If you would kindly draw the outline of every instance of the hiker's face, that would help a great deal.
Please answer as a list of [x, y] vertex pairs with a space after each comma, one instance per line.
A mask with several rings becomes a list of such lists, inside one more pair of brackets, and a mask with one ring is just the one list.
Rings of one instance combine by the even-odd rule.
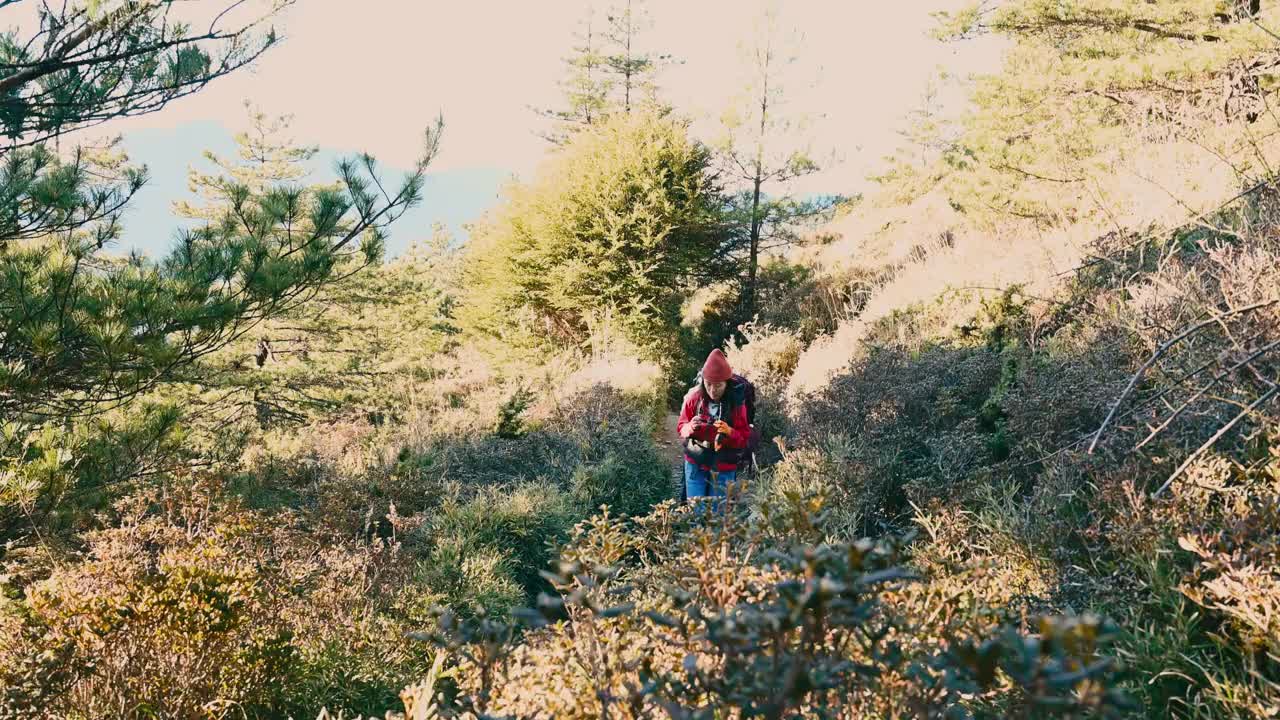
[[713, 383], [709, 383], [704, 381], [704, 385], [708, 394], [712, 399], [717, 401], [721, 399], [724, 394], [727, 387], [727, 381], [721, 381]]

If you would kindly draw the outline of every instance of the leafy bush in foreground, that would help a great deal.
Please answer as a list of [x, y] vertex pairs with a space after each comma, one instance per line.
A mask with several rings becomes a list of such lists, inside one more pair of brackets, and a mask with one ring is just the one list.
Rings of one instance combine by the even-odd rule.
[[521, 612], [519, 625], [490, 618], [460, 619], [446, 612], [437, 632], [426, 634], [447, 656], [447, 668], [404, 692], [410, 718], [445, 717], [490, 718], [961, 717], [998, 713], [1072, 717], [1114, 714], [1129, 702], [1112, 688], [1114, 663], [1104, 655], [1113, 631], [1094, 618], [1046, 618], [1026, 629], [992, 626], [980, 634], [945, 635], [922, 643], [919, 638], [920, 607], [902, 609], [884, 600], [923, 579], [902, 564], [902, 545], [895, 540], [824, 541], [827, 512], [820, 497], [794, 494], [759, 505], [736, 499], [721, 518], [665, 504], [648, 516], [625, 520], [604, 513], [577, 527], [554, 572], [546, 574], [558, 593], [541, 595], [536, 608]]

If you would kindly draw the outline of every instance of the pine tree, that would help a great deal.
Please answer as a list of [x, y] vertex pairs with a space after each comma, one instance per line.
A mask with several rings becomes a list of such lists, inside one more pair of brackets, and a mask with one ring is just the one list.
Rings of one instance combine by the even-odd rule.
[[626, 0], [623, 4], [610, 8], [607, 18], [608, 26], [605, 35], [610, 52], [605, 58], [606, 69], [613, 75], [611, 103], [616, 110], [626, 113], [642, 108], [653, 110], [661, 108], [655, 75], [671, 60], [670, 56], [649, 51], [643, 47], [644, 35], [653, 28], [653, 23], [643, 0]]
[[466, 328], [479, 337], [497, 339], [506, 357], [523, 349], [544, 355], [547, 349], [573, 347], [590, 339], [594, 327], [608, 316], [619, 323], [630, 341], [664, 359], [672, 352], [681, 301], [690, 280], [707, 267], [720, 241], [717, 213], [722, 199], [710, 171], [710, 151], [688, 137], [686, 126], [670, 118], [639, 111], [615, 116], [591, 132], [577, 134], [536, 179], [514, 187], [501, 207], [473, 230], [465, 271], [466, 302], [459, 312]]
[[556, 144], [564, 144], [572, 134], [578, 130], [601, 122], [606, 116], [612, 80], [608, 77], [607, 60], [600, 48], [604, 42], [597, 27], [593, 9], [589, 9], [580, 31], [574, 35], [576, 42], [569, 56], [563, 61], [567, 69], [566, 77], [559, 82], [565, 103], [565, 108], [538, 110], [539, 114], [554, 121], [553, 128], [544, 134], [545, 138]]
[[985, 33], [999, 34], [1013, 40], [1002, 71], [979, 80], [974, 95], [975, 109], [964, 119], [962, 136], [950, 164], [963, 173], [951, 182], [954, 203], [974, 215], [1023, 217], [1046, 223], [1101, 212], [1091, 181], [1108, 173], [1149, 142], [1180, 138], [1220, 154], [1244, 177], [1266, 169], [1254, 140], [1269, 137], [1277, 123], [1267, 100], [1280, 73], [1274, 11], [1255, 0], [1171, 0], [1156, 3], [1119, 0], [1020, 0], [995, 6], [979, 3], [959, 12], [941, 15], [941, 37], [961, 39]]
[[565, 105], [561, 109], [540, 110], [539, 114], [554, 121], [554, 128], [543, 136], [557, 144], [565, 144], [575, 132], [603, 122], [612, 115], [641, 109], [662, 113], [669, 109], [661, 102], [655, 75], [672, 60], [670, 56], [644, 49], [644, 36], [652, 27], [652, 21], [641, 0], [625, 0], [625, 4], [609, 8], [602, 24], [598, 20], [594, 9], [589, 8], [570, 54], [564, 61], [568, 73], [560, 83]]
[[793, 79], [801, 39], [782, 26], [777, 5], [769, 5], [760, 13], [754, 34], [742, 47], [748, 78], [734, 105], [722, 115], [723, 136], [718, 144], [727, 177], [731, 177], [739, 191], [732, 197], [727, 216], [735, 237], [729, 248], [743, 268], [743, 311], [748, 319], [755, 313], [759, 267], [763, 252], [790, 244], [798, 238], [796, 228], [800, 223], [825, 219], [842, 199], [837, 196], [805, 200], [790, 192], [791, 182], [820, 170], [805, 131], [811, 115], [790, 109], [786, 82]]
[[[169, 19], [174, 0], [150, 0], [144, 1], [41, 4], [37, 11], [39, 31], [25, 40], [12, 30], [0, 36], [0, 122], [13, 148], [37, 145], [75, 129], [121, 117], [150, 113], [178, 98], [195, 92], [212, 80], [246, 66], [278, 41], [273, 29], [260, 34], [256, 29], [287, 1], [277, 0], [265, 16], [237, 26], [227, 26], [219, 14], [205, 32], [194, 32], [189, 25]], [[23, 0], [11, 0], [3, 5], [14, 5]]]
[[288, 135], [293, 117], [286, 115], [272, 118], [246, 101], [249, 126], [234, 136], [237, 155], [233, 158], [224, 157], [210, 150], [203, 152], [203, 158], [217, 169], [215, 174], [202, 173], [193, 166], [188, 172], [188, 189], [200, 199], [201, 205], [183, 200], [174, 203], [174, 212], [179, 217], [191, 219], [216, 220], [228, 210], [230, 189], [240, 185], [255, 193], [261, 193], [276, 185], [299, 182], [309, 175], [305, 164], [317, 154], [319, 148], [299, 145]]
[[275, 32], [263, 29], [271, 14], [231, 28], [221, 25], [241, 3], [230, 0], [205, 33], [171, 20], [172, 0], [142, 1], [40, 4], [38, 26], [25, 38], [12, 31], [0, 37], [0, 119], [10, 142], [0, 150], [0, 537], [8, 537], [19, 506], [28, 520], [61, 507], [76, 481], [91, 483], [76, 490], [95, 493], [114, 479], [139, 477], [141, 449], [172, 443], [180, 408], [145, 404], [127, 418], [123, 410], [167, 381], [187, 378], [199, 362], [242, 338], [260, 323], [288, 312], [332, 283], [344, 269], [371, 264], [381, 256], [387, 227], [420, 199], [425, 169], [439, 148], [440, 122], [427, 132], [422, 158], [398, 185], [383, 181], [371, 156], [342, 160], [336, 186], [309, 189], [275, 182], [270, 173], [218, 183], [218, 199], [197, 228], [178, 230], [172, 252], [160, 260], [112, 255], [108, 247], [123, 235], [122, 214], [147, 179], [144, 169], [131, 166], [113, 144], [55, 150], [48, 141], [57, 138], [65, 147], [78, 131], [115, 118], [152, 112], [251, 62], [275, 43]]
[[[377, 402], [371, 389], [388, 374], [381, 370], [390, 348], [397, 348], [403, 356], [427, 359], [446, 342], [451, 329], [447, 326], [448, 297], [433, 279], [441, 273], [433, 263], [449, 253], [442, 245], [448, 233], [438, 227], [430, 248], [418, 248], [395, 262], [372, 266], [359, 257], [336, 269], [337, 277], [317, 290], [314, 296], [271, 317], [229, 345], [179, 374], [187, 386], [198, 389], [185, 403], [193, 415], [219, 426], [224, 437], [233, 425], [246, 429], [308, 421], [340, 407], [368, 406]], [[313, 203], [315, 195], [335, 187], [312, 183], [307, 165], [318, 149], [297, 144], [290, 134], [291, 116], [271, 117], [247, 104], [248, 128], [235, 135], [236, 153], [228, 157], [207, 150], [203, 155], [217, 170], [210, 174], [191, 168], [187, 184], [198, 200], [174, 203], [177, 216], [215, 222], [230, 209], [230, 194], [239, 186], [259, 193], [284, 182], [299, 187], [302, 205]]]
[[945, 159], [956, 149], [957, 133], [955, 118], [946, 112], [938, 97], [941, 84], [951, 79], [945, 72], [928, 82], [918, 105], [910, 109], [903, 120], [903, 126], [897, 133], [901, 140], [895, 151], [884, 158], [885, 169], [870, 178], [885, 188], [887, 194], [881, 201], [904, 205], [910, 203], [937, 187], [945, 174]]
[[257, 24], [194, 35], [168, 18], [169, 1], [42, 8], [38, 33], [26, 40], [9, 33], [0, 44], [0, 83], [7, 91], [2, 119], [12, 141], [0, 160], [0, 410], [5, 419], [28, 413], [85, 413], [124, 402], [176, 370], [229, 343], [257, 323], [316, 292], [346, 260], [357, 257], [370, 261], [380, 255], [387, 224], [419, 200], [423, 172], [438, 146], [438, 127], [429, 132], [423, 159], [398, 187], [384, 186], [370, 157], [347, 160], [340, 165], [341, 186], [310, 194], [289, 186], [252, 187], [235, 181], [225, 184], [225, 213], [198, 228], [181, 231], [172, 254], [157, 263], [141, 259], [111, 260], [102, 251], [121, 234], [120, 214], [146, 179], [145, 172], [100, 153], [79, 147], [62, 156], [42, 142], [111, 118], [157, 110], [168, 102], [250, 62], [274, 42], [274, 33], [254, 34]]

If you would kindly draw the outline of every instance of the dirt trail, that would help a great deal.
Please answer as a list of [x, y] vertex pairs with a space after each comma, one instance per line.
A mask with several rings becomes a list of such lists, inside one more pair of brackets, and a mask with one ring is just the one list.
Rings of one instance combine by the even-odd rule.
[[673, 497], [679, 499], [684, 481], [683, 474], [683, 456], [676, 430], [678, 415], [673, 412], [668, 412], [660, 426], [654, 439], [659, 449], [669, 458], [671, 482]]

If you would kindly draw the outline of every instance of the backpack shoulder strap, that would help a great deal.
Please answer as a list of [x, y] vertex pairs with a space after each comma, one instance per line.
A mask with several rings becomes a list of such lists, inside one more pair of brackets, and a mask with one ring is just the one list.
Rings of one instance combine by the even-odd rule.
[[739, 396], [739, 402], [745, 405], [748, 417], [748, 422], [754, 424], [755, 418], [755, 406], [756, 394], [754, 385], [750, 380], [742, 376], [735, 374], [734, 379], [738, 387], [736, 389]]

